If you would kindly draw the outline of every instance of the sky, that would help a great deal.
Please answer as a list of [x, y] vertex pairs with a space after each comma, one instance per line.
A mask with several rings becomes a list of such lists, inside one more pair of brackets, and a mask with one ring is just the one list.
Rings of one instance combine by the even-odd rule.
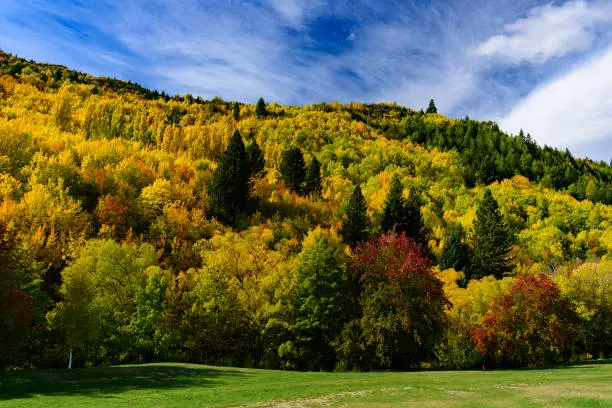
[[190, 94], [253, 103], [260, 97], [283, 104], [305, 104], [324, 101], [357, 102], [395, 102], [416, 109], [424, 108], [433, 97], [440, 113], [453, 117], [496, 121], [503, 130], [516, 135], [523, 128], [539, 143], [570, 150], [576, 156], [608, 161], [612, 158], [612, 0], [541, 1], [537, 0], [248, 0], [115, 0], [0, 0], [0, 49], [28, 59], [65, 65], [83, 72], [135, 81], [146, 87], [172, 94]]

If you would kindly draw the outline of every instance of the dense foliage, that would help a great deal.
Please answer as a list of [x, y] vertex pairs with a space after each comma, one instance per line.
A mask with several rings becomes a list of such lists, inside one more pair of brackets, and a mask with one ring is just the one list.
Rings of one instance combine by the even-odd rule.
[[[612, 321], [612, 208], [610, 204], [610, 166], [537, 145], [527, 136], [506, 136], [494, 124], [445, 118], [437, 113], [433, 102], [426, 113], [388, 104], [322, 104], [282, 107], [274, 103], [250, 105], [182, 96], [168, 97], [125, 82], [80, 74], [59, 66], [29, 62], [0, 53], [0, 365], [4, 367], [64, 366], [69, 349], [74, 351], [75, 365], [172, 360], [261, 367], [307, 369], [417, 367], [426, 364], [460, 368], [488, 364], [529, 365], [576, 358], [610, 356]], [[540, 338], [537, 351], [525, 350], [525, 342], [512, 343], [512, 353], [499, 354], [511, 321], [521, 321], [525, 337], [544, 325], [559, 322], [559, 331]]]

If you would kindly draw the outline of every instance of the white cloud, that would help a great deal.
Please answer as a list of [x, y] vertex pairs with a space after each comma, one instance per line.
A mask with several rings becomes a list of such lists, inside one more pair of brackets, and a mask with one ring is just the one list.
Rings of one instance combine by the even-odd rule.
[[538, 88], [515, 106], [512, 110], [499, 124], [502, 128], [515, 134], [522, 128], [531, 133], [538, 142], [562, 148], [592, 145], [597, 141], [601, 141], [604, 151], [592, 152], [594, 157], [609, 159], [612, 133], [612, 45], [604, 53], [572, 71]]
[[505, 34], [493, 36], [475, 48], [473, 52], [478, 55], [497, 57], [509, 63], [520, 63], [524, 61], [538, 63], [543, 63], [554, 57], [561, 57], [573, 51], [582, 51], [588, 49], [592, 44], [596, 36], [594, 31], [599, 23], [612, 21], [612, 4], [608, 1], [603, 1], [596, 3], [588, 3], [582, 0], [568, 2], [561, 6], [547, 5], [534, 8], [529, 13], [528, 17], [516, 21], [505, 26]]
[[267, 2], [278, 15], [288, 24], [295, 27], [301, 27], [304, 20], [309, 14], [314, 12], [322, 6], [325, 5], [325, 1], [321, 0], [267, 0]]

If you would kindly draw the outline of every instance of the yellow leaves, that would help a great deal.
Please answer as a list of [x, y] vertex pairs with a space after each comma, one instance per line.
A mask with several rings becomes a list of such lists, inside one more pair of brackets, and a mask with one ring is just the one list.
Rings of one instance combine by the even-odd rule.
[[0, 173], [0, 199], [4, 200], [13, 199], [17, 197], [18, 193], [21, 189], [21, 183], [16, 179], [10, 175], [5, 173]]

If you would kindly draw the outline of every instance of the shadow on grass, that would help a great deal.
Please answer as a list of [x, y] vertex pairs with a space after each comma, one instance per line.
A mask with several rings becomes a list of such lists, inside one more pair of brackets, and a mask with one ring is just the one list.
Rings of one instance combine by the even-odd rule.
[[0, 372], [0, 401], [14, 399], [31, 397], [37, 395], [68, 396], [85, 396], [101, 398], [117, 398], [113, 395], [132, 390], [162, 390], [192, 387], [212, 387], [221, 382], [226, 378], [249, 375], [248, 373], [233, 369], [225, 369], [203, 366], [184, 364], [148, 364], [150, 365], [101, 367], [88, 369], [24, 371], [14, 372]]

